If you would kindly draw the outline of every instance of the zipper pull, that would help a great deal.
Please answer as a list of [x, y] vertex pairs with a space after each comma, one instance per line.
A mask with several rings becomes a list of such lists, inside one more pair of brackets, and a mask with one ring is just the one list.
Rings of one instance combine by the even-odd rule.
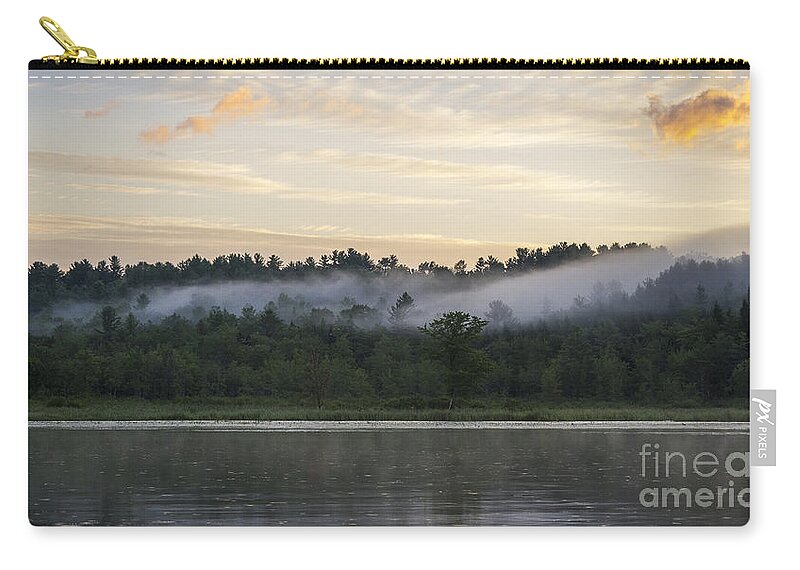
[[38, 22], [47, 32], [64, 50], [63, 55], [56, 55], [46, 56], [41, 59], [44, 61], [50, 61], [60, 63], [64, 62], [88, 64], [98, 64], [99, 62], [95, 51], [90, 48], [78, 46], [74, 43], [61, 26], [49, 17], [41, 17]]

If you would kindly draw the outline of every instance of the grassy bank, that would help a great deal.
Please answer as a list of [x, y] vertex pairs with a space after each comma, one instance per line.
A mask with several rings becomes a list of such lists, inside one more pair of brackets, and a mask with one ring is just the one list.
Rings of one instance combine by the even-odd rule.
[[392, 403], [382, 404], [373, 402], [357, 405], [334, 402], [320, 409], [311, 406], [265, 398], [200, 398], [168, 401], [129, 399], [105, 399], [75, 400], [53, 399], [47, 401], [29, 400], [29, 420], [179, 420], [202, 419], [237, 420], [401, 420], [456, 421], [505, 420], [528, 421], [581, 421], [604, 420], [655, 421], [663, 420], [686, 421], [748, 421], [748, 408], [736, 401], [715, 407], [641, 407], [628, 405], [573, 403], [547, 404], [539, 402], [511, 401], [467, 402], [451, 410], [441, 407], [398, 406]]

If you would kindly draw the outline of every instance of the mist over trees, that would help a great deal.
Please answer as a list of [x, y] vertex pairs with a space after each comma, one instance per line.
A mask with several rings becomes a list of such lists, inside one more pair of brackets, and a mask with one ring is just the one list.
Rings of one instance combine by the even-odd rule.
[[352, 274], [374, 278], [394, 276], [409, 276], [419, 279], [434, 276], [450, 285], [464, 281], [476, 281], [487, 278], [555, 268], [573, 262], [625, 252], [640, 251], [657, 251], [668, 256], [665, 248], [654, 248], [644, 243], [601, 245], [595, 250], [586, 244], [561, 242], [544, 249], [517, 248], [515, 256], [503, 262], [492, 256], [479, 258], [471, 271], [464, 260], [460, 260], [451, 268], [428, 260], [413, 268], [404, 265], [394, 254], [375, 260], [367, 253], [361, 253], [352, 248], [321, 255], [319, 259], [309, 257], [304, 260], [286, 263], [274, 254], [266, 258], [260, 254], [233, 253], [210, 260], [197, 255], [176, 264], [169, 262], [141, 262], [123, 267], [118, 257], [113, 256], [94, 265], [87, 259], [73, 262], [65, 271], [57, 265], [36, 261], [28, 268], [29, 310], [34, 313], [58, 301], [69, 300], [101, 301], [123, 297], [134, 291], [155, 287], [238, 281], [294, 281], [341, 274]]
[[[292, 322], [314, 308], [320, 316], [329, 311], [337, 316], [346, 308], [353, 323], [415, 328], [452, 309], [485, 316], [487, 303], [497, 300], [514, 309], [514, 320], [527, 324], [540, 319], [543, 315], [570, 307], [577, 297], [595, 297], [592, 288], [598, 281], [631, 293], [644, 279], [653, 278], [675, 261], [666, 249], [640, 244], [597, 248], [600, 254], [588, 247], [561, 243], [544, 250], [517, 249], [517, 256], [503, 263], [492, 257], [479, 258], [471, 270], [463, 260], [450, 268], [426, 260], [413, 270], [402, 264], [396, 256], [383, 257], [379, 263], [372, 263], [370, 256], [351, 249], [321, 256], [319, 263], [285, 264], [275, 254], [269, 257], [234, 254], [217, 258], [213, 263], [196, 256], [176, 265], [159, 263], [120, 267], [119, 261], [93, 265], [86, 260], [73, 263], [67, 272], [37, 261], [29, 269], [30, 332], [45, 333], [62, 322], [86, 323], [105, 305], [113, 306], [120, 314], [132, 312], [143, 322], [154, 322], [175, 314], [195, 321], [215, 306], [237, 314], [246, 304], [259, 308], [272, 301], [280, 318]], [[414, 305], [389, 306], [405, 292], [414, 300]], [[151, 278], [142, 279], [143, 268], [147, 266]]]
[[401, 327], [405, 325], [410, 314], [414, 307], [414, 300], [407, 291], [399, 297], [393, 305], [389, 307], [388, 312], [389, 314], [388, 319], [391, 324], [397, 327]]
[[[747, 396], [749, 385], [749, 256], [713, 261], [674, 260], [658, 275], [629, 288], [615, 278], [596, 281], [566, 306], [552, 306], [551, 293], [521, 305], [543, 283], [520, 275], [552, 275], [557, 285], [579, 274], [572, 269], [616, 257], [634, 260], [637, 253], [665, 254], [644, 244], [593, 248], [563, 243], [544, 250], [519, 249], [513, 259], [480, 258], [472, 270], [462, 262], [449, 269], [430, 260], [411, 270], [393, 255], [376, 261], [354, 250], [335, 251], [320, 258], [286, 264], [276, 256], [235, 254], [208, 261], [197, 256], [176, 265], [162, 263], [122, 266], [116, 257], [94, 265], [84, 259], [67, 270], [37, 262], [28, 269], [32, 319], [51, 326], [31, 329], [29, 336], [29, 393], [32, 398], [93, 397], [168, 399], [202, 397], [268, 396], [323, 408], [332, 402], [356, 406], [366, 402], [398, 407], [459, 406], [464, 402], [496, 398], [554, 402], [609, 402], [670, 405], [702, 405]], [[174, 294], [201, 284], [205, 295], [226, 292], [242, 281], [304, 283], [311, 292], [340, 274], [345, 294], [324, 303], [285, 293], [234, 309], [197, 304], [154, 318], [156, 305], [169, 306], [159, 295], [159, 287], [169, 286]], [[54, 319], [50, 315], [62, 303], [87, 303], [91, 317], [82, 320]], [[400, 275], [392, 296], [364, 299], [359, 283], [384, 282]], [[458, 309], [458, 300], [469, 297], [479, 309], [468, 311]], [[435, 301], [414, 291], [441, 291]]]

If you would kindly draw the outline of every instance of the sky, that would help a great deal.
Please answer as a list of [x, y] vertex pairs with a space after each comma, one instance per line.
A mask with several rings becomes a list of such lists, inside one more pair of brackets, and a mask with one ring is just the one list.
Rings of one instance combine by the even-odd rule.
[[84, 76], [45, 71], [29, 71], [29, 259], [67, 266], [84, 257], [94, 262], [117, 254], [124, 263], [183, 260], [196, 253], [210, 258], [232, 252], [257, 252], [293, 261], [352, 246], [377, 258], [394, 253], [411, 267], [428, 259], [450, 266], [462, 258], [471, 266], [479, 256], [511, 257], [516, 247], [539, 247], [563, 241], [592, 244], [635, 241], [667, 246], [676, 256], [688, 252], [728, 257], [749, 250], [749, 77], [744, 71], [442, 71], [406, 70], [376, 71], [102, 71]]

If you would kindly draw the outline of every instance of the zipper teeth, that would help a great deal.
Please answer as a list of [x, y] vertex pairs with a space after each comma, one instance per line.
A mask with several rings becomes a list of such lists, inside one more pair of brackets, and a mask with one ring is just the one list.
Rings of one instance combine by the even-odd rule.
[[247, 68], [295, 69], [299, 68], [328, 69], [489, 69], [679, 69], [750, 69], [749, 63], [743, 59], [723, 58], [678, 58], [658, 59], [614, 58], [513, 59], [505, 58], [451, 58], [429, 59], [359, 58], [296, 59], [284, 58], [231, 58], [209, 59], [143, 58], [98, 59], [98, 65], [76, 63], [35, 60], [31, 62], [31, 68], [47, 68], [64, 66], [94, 68]]

